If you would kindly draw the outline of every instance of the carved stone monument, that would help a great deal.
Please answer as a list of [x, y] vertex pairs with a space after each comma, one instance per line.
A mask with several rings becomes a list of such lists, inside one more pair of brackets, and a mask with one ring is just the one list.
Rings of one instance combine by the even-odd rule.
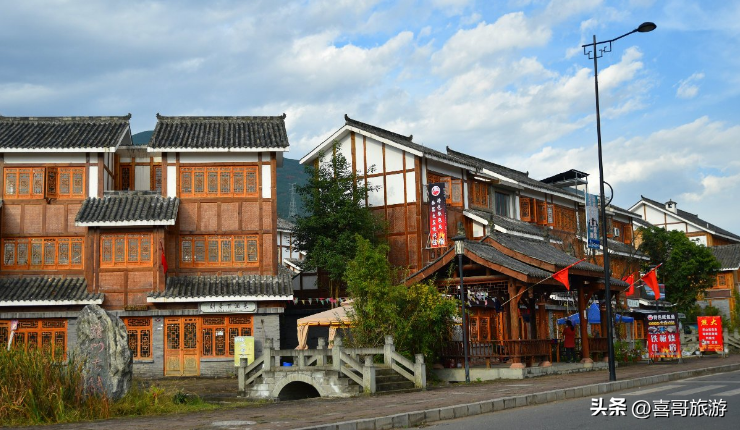
[[131, 352], [128, 346], [128, 336], [126, 327], [122, 321], [117, 317], [108, 313], [97, 305], [88, 305], [81, 312], [77, 322], [77, 334], [78, 344], [76, 356], [83, 364], [85, 391], [88, 395], [104, 395], [114, 401], [119, 399], [127, 393], [131, 386], [133, 361]]

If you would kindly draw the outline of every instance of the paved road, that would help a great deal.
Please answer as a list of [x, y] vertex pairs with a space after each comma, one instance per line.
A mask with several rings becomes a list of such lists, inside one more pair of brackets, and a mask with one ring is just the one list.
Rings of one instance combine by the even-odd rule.
[[559, 428], [594, 430], [634, 430], [666, 428], [673, 430], [695, 430], [703, 428], [719, 430], [740, 428], [740, 371], [674, 381], [668, 383], [611, 393], [600, 397], [583, 398], [509, 410], [467, 418], [442, 422], [423, 428], [439, 430], [473, 430], [497, 428], [520, 428], [524, 429]]

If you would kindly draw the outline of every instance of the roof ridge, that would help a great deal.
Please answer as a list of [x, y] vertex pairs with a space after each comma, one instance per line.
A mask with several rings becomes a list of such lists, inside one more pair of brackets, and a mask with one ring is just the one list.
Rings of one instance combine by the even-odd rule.
[[279, 116], [164, 116], [157, 112], [156, 117], [159, 121], [170, 121], [174, 122], [195, 121], [234, 121], [257, 120], [271, 120], [269, 121], [284, 120], [288, 116], [284, 113]]
[[[467, 158], [471, 158], [480, 162], [491, 165], [523, 175], [529, 177], [529, 173], [517, 170], [509, 167], [480, 158], [451, 149], [449, 146], [446, 146], [446, 151], [447, 149], [448, 154], [453, 153], [450, 155]], [[530, 178], [541, 183], [543, 181], [532, 178]]]
[[60, 116], [36, 117], [32, 116], [24, 117], [9, 117], [0, 115], [0, 121], [5, 121], [9, 122], [16, 121], [27, 121], [44, 122], [65, 121], [69, 122], [78, 121], [92, 121], [101, 122], [114, 120], [127, 121], [131, 119], [132, 115], [130, 112], [129, 114], [122, 116]]
[[[351, 123], [356, 123], [369, 128], [378, 130], [395, 136], [403, 140], [414, 143], [413, 140], [413, 134], [406, 136], [400, 134], [389, 130], [366, 123], [350, 118], [346, 113], [345, 118], [346, 124], [351, 125]], [[417, 145], [425, 146], [424, 145], [417, 143]]]

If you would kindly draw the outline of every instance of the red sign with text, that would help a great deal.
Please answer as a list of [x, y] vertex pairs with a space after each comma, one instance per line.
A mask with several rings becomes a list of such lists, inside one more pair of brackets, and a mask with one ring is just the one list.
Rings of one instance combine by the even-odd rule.
[[699, 349], [703, 352], [707, 351], [720, 352], [724, 352], [722, 324], [721, 316], [699, 316], [697, 319], [699, 342]]
[[445, 183], [433, 183], [428, 185], [429, 216], [430, 232], [430, 248], [447, 248], [447, 223], [446, 208], [445, 187]]
[[680, 358], [681, 349], [680, 348], [680, 336], [678, 332], [678, 327], [677, 314], [669, 312], [660, 312], [647, 315], [647, 328], [648, 334], [647, 343], [650, 359], [665, 358]]

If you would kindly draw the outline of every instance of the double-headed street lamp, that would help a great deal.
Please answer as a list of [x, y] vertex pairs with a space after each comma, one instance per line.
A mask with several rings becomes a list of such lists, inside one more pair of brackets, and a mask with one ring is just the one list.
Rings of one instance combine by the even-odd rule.
[[466, 306], [466, 296], [463, 275], [463, 257], [465, 246], [465, 241], [466, 237], [462, 231], [458, 231], [457, 235], [450, 239], [454, 241], [455, 247], [455, 252], [458, 257], [458, 261], [460, 282], [460, 297], [461, 301], [462, 323], [463, 344], [464, 354], [464, 361], [465, 377], [466, 383], [470, 383], [468, 351], [468, 331], [465, 304]]
[[636, 32], [646, 33], [653, 30], [658, 26], [651, 22], [645, 22], [637, 28], [616, 38], [610, 40], [597, 42], [595, 34], [593, 37], [593, 43], [582, 45], [585, 55], [594, 61], [597, 133], [599, 173], [600, 177], [600, 206], [602, 234], [602, 239], [604, 262], [605, 292], [607, 327], [608, 356], [609, 376], [610, 381], [616, 381], [613, 340], [613, 326], [611, 300], [610, 281], [611, 275], [608, 249], [606, 225], [606, 204], [605, 200], [601, 134], [599, 99], [597, 59], [605, 53], [611, 52], [613, 42]]

